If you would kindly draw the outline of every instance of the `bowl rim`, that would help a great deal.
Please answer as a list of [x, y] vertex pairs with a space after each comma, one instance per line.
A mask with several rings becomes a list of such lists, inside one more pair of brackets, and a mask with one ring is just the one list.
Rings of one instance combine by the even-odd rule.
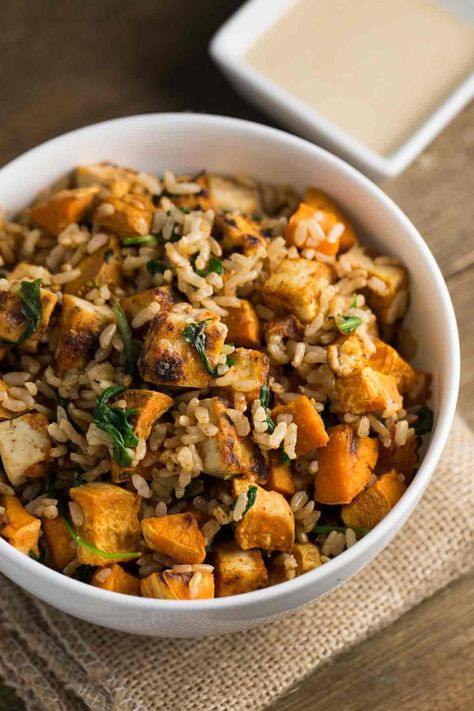
[[336, 575], [340, 569], [365, 556], [367, 563], [371, 558], [369, 553], [378, 539], [391, 538], [392, 529], [397, 530], [397, 523], [406, 511], [411, 512], [429, 481], [446, 443], [454, 416], [460, 379], [460, 348], [455, 314], [446, 284], [436, 261], [423, 238], [407, 216], [381, 189], [354, 167], [326, 150], [290, 133], [255, 122], [214, 114], [163, 112], [120, 117], [92, 124], [67, 132], [35, 146], [0, 168], [0, 176], [12, 169], [20, 169], [38, 154], [64, 141], [86, 137], [89, 132], [128, 125], [128, 129], [169, 122], [193, 125], [199, 124], [210, 130], [214, 127], [257, 137], [263, 134], [274, 139], [283, 147], [305, 149], [320, 161], [337, 170], [343, 179], [347, 180], [376, 200], [383, 210], [391, 214], [416, 245], [428, 270], [432, 273], [437, 285], [442, 312], [437, 316], [445, 326], [449, 365], [444, 389], [443, 406], [435, 415], [435, 423], [428, 447], [419, 470], [402, 498], [380, 523], [353, 546], [325, 564], [291, 580], [258, 590], [226, 597], [187, 601], [144, 598], [105, 590], [80, 582], [31, 559], [0, 537], [0, 558], [7, 558], [33, 579], [38, 578], [54, 587], [66, 597], [69, 593], [77, 597], [81, 596], [98, 604], [118, 605], [121, 609], [195, 613], [232, 610], [252, 607], [255, 603], [282, 598]]

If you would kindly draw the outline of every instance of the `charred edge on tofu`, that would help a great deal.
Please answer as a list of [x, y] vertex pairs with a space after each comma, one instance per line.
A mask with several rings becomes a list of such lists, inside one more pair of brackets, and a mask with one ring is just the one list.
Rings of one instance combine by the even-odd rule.
[[122, 386], [110, 386], [103, 391], [98, 397], [94, 412], [93, 423], [109, 435], [113, 442], [113, 452], [114, 458], [118, 465], [122, 467], [127, 467], [131, 465], [132, 461], [132, 457], [128, 449], [136, 447], [139, 441], [128, 419], [138, 414], [137, 409], [111, 407], [107, 404], [111, 399], [127, 389]]

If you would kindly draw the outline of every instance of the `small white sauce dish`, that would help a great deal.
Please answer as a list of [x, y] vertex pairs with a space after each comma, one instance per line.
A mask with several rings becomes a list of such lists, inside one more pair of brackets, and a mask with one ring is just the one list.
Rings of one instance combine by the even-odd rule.
[[[388, 30], [388, 42], [394, 41], [387, 54], [384, 50], [389, 45], [371, 46], [371, 38], [377, 37], [377, 18], [371, 18], [371, 11], [384, 12], [389, 6], [362, 1], [358, 4], [350, 0], [335, 0], [330, 6], [326, 0], [249, 0], [217, 32], [209, 46], [210, 55], [236, 90], [250, 102], [298, 134], [331, 150], [376, 180], [398, 175], [474, 96], [474, 63], [469, 62], [464, 72], [457, 74], [447, 89], [439, 76], [436, 97], [426, 110], [417, 104], [416, 91], [407, 90], [389, 94], [396, 82], [389, 72], [395, 66], [401, 73], [404, 66], [403, 39], [398, 49], [396, 40], [402, 36], [410, 20], [410, 11], [415, 13], [408, 41], [412, 63], [418, 55], [419, 65], [412, 67], [407, 56], [405, 72], [414, 88], [425, 90], [429, 79], [436, 91], [437, 72], [444, 66], [442, 58], [436, 59], [444, 38], [452, 44], [443, 47], [446, 58], [451, 58], [457, 46], [454, 22], [463, 39], [465, 52], [469, 54], [468, 28], [474, 26], [474, 5], [467, 0], [431, 0], [437, 38], [431, 39], [429, 24], [425, 32], [425, 47], [430, 49], [430, 59], [414, 51], [417, 41], [416, 28], [424, 28], [422, 3], [430, 0], [416, 0], [416, 9], [408, 3], [402, 3], [407, 17], [397, 17], [396, 0], [389, 0], [391, 19], [399, 21], [399, 32], [391, 30], [390, 17], [380, 18]], [[297, 88], [292, 93], [288, 61], [294, 63], [295, 84], [302, 71], [306, 70], [305, 87], [312, 72], [315, 77], [322, 66], [317, 54], [325, 24], [318, 25], [318, 3], [325, 19], [330, 13], [333, 30], [348, 22], [345, 32], [338, 37], [342, 47], [346, 47], [345, 40], [351, 40], [351, 22], [357, 18], [358, 48], [361, 56], [333, 70], [335, 79], [330, 84], [330, 101], [325, 100], [333, 109], [336, 104], [346, 113], [355, 109], [375, 122], [396, 122], [407, 116], [411, 109], [421, 115], [386, 152], [379, 151], [350, 132], [317, 108], [302, 100]], [[367, 104], [363, 94], [352, 96], [343, 94], [352, 89], [347, 80], [348, 75], [360, 82], [360, 73], [367, 70], [372, 73], [390, 100], [384, 103], [379, 95], [378, 107]], [[299, 10], [299, 23], [281, 32], [280, 43], [274, 36], [269, 44], [268, 34], [295, 10], [295, 3], [304, 3], [311, 14], [303, 31], [304, 13]], [[268, 46], [267, 71], [258, 70], [249, 59], [249, 51], [261, 43], [260, 61]], [[320, 54], [327, 57], [326, 70], [331, 67], [331, 36], [325, 38]], [[377, 59], [383, 55], [384, 60], [381, 66], [388, 70], [387, 75], [377, 75]], [[289, 49], [286, 41], [300, 35], [304, 36]], [[268, 77], [286, 75], [286, 82], [278, 82]], [[301, 54], [297, 62], [290, 57], [292, 51]], [[443, 35], [442, 18], [450, 28]], [[319, 82], [327, 97], [327, 83]], [[272, 70], [272, 63], [278, 62], [279, 70]], [[314, 48], [308, 49], [314, 35]], [[368, 17], [359, 18], [359, 11]], [[283, 70], [281, 62], [287, 63]]]
[[82, 128], [45, 143], [21, 156], [0, 170], [0, 202], [10, 214], [31, 202], [39, 190], [71, 170], [75, 165], [106, 160], [160, 174], [165, 168], [192, 173], [203, 169], [230, 174], [244, 172], [263, 180], [287, 182], [302, 192], [307, 185], [318, 185], [333, 196], [348, 213], [367, 242], [385, 254], [391, 254], [402, 260], [409, 269], [411, 278], [411, 302], [407, 324], [419, 343], [415, 366], [433, 373], [433, 403], [435, 425], [419, 471], [401, 499], [381, 523], [348, 550], [315, 570], [287, 582], [257, 591], [225, 598], [191, 601], [171, 601], [136, 597], [107, 591], [79, 582], [38, 563], [0, 539], [0, 571], [32, 595], [78, 618], [113, 629], [144, 635], [175, 637], [198, 637], [238, 631], [291, 611], [323, 595], [355, 574], [381, 551], [406, 522], [427, 486], [446, 442], [455, 410], [459, 380], [459, 344], [455, 317], [447, 288], [435, 260], [423, 239], [405, 215], [381, 190], [348, 164], [304, 140], [262, 125], [225, 117], [187, 114], [152, 114], [123, 118]]

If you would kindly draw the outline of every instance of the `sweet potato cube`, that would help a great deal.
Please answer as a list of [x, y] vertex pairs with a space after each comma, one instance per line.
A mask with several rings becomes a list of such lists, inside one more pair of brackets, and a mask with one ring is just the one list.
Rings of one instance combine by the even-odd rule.
[[[148, 289], [125, 297], [121, 299], [120, 304], [131, 326], [134, 318], [138, 313], [150, 305], [154, 301], [158, 302], [162, 311], [169, 310], [175, 304], [176, 299], [170, 286], [161, 286]], [[147, 330], [149, 323], [145, 324], [145, 330]]]
[[337, 228], [338, 220], [335, 214], [329, 211], [316, 208], [306, 203], [300, 203], [296, 212], [292, 214], [288, 222], [286, 234], [286, 241], [289, 246], [297, 246], [303, 249], [311, 248], [330, 256], [336, 255], [339, 250], [340, 242], [340, 232], [345, 230], [343, 223]]
[[333, 505], [350, 503], [368, 484], [376, 464], [378, 453], [378, 440], [374, 438], [357, 436], [348, 425], [343, 424], [331, 428], [327, 447], [323, 448], [319, 451], [319, 466], [315, 478], [315, 500], [321, 503]]
[[138, 235], [145, 235], [149, 233], [154, 212], [154, 206], [150, 199], [142, 195], [132, 194], [126, 194], [120, 197], [111, 196], [101, 202], [95, 211], [93, 219], [94, 223], [108, 230], [117, 235], [121, 238], [125, 238]]
[[0, 423], [0, 454], [6, 475], [13, 486], [19, 486], [31, 478], [40, 478], [46, 475], [51, 465], [51, 441], [47, 431], [48, 419], [43, 413], [28, 413]]
[[203, 562], [206, 555], [204, 538], [193, 515], [189, 513], [182, 513], [153, 518], [154, 517], [143, 519], [141, 525], [147, 547], [165, 555], [179, 563], [197, 564]]
[[120, 285], [122, 276], [121, 259], [121, 251], [119, 242], [115, 236], [111, 236], [108, 243], [107, 243], [93, 253], [84, 257], [78, 266], [81, 272], [80, 276], [65, 285], [64, 293], [73, 294], [78, 296], [82, 296], [95, 287], [107, 286], [112, 287]]
[[228, 308], [228, 316], [223, 319], [228, 329], [227, 337], [227, 341], [238, 347], [259, 349], [261, 340], [261, 327], [259, 319], [252, 304], [244, 299], [240, 299], [240, 308]]
[[250, 256], [261, 251], [264, 256], [266, 252], [267, 239], [259, 222], [251, 218], [241, 214], [224, 214], [216, 216], [215, 223], [216, 228], [220, 236], [220, 242], [223, 248], [232, 252], [237, 250], [241, 250], [245, 256]]
[[[118, 563], [114, 563], [96, 571], [92, 577], [91, 584], [102, 589], [129, 595], [140, 595], [140, 581], [138, 577], [126, 571]], [[110, 571], [106, 578], [102, 580], [103, 574], [101, 574], [105, 569]]]
[[376, 351], [370, 358], [367, 365], [377, 372], [392, 376], [395, 380], [399, 393], [403, 395], [411, 390], [416, 383], [418, 377], [417, 373], [398, 353], [394, 348], [377, 338], [375, 341]]
[[233, 366], [237, 372], [236, 386], [231, 385], [221, 389], [222, 396], [228, 399], [232, 402], [236, 391], [244, 393], [248, 404], [259, 398], [261, 388], [268, 380], [270, 369], [270, 362], [268, 356], [260, 351], [243, 348], [238, 348], [230, 355], [233, 361]]
[[[70, 496], [81, 508], [84, 518], [84, 524], [78, 528], [78, 534], [97, 549], [107, 552], [119, 553], [136, 552], [139, 546], [141, 530], [138, 515], [140, 504], [140, 497], [136, 494], [125, 490], [116, 485], [102, 482], [94, 482], [70, 489]], [[108, 559], [98, 554], [93, 553], [82, 546], [78, 546], [77, 556], [80, 562], [85, 564], [102, 566], [110, 563]], [[123, 560], [134, 559], [133, 555], [129, 557], [124, 555]]]
[[105, 327], [109, 320], [100, 310], [91, 303], [83, 299], [69, 294], [64, 294], [59, 326], [59, 338], [55, 356], [59, 368], [64, 369], [76, 368], [81, 371], [93, 357], [94, 353], [98, 346], [100, 333]]
[[[13, 284], [10, 290], [0, 292], [0, 340], [15, 345], [23, 335], [29, 323], [22, 311], [22, 302], [18, 291], [20, 287], [20, 283], [18, 282]], [[41, 317], [39, 325], [35, 332], [21, 344], [20, 349], [34, 354], [37, 351], [39, 340], [44, 333], [49, 323], [53, 311], [57, 301], [57, 296], [47, 289], [40, 288], [41, 312]]]
[[351, 528], [355, 527], [372, 528], [380, 522], [395, 505], [406, 491], [406, 485], [400, 480], [398, 474], [395, 469], [380, 476], [377, 481], [360, 494], [349, 504], [342, 507], [341, 512], [341, 516], [345, 525]]
[[306, 190], [303, 201], [312, 207], [322, 211], [331, 213], [336, 216], [338, 222], [342, 223], [345, 228], [340, 238], [340, 252], [345, 252], [353, 246], [357, 241], [356, 235], [352, 224], [347, 215], [343, 212], [332, 198], [321, 190], [311, 187]]
[[69, 224], [81, 222], [85, 216], [95, 197], [99, 190], [96, 186], [80, 188], [61, 190], [45, 200], [35, 205], [31, 208], [31, 216], [34, 222], [57, 237]]
[[285, 404], [276, 406], [272, 411], [272, 419], [276, 422], [279, 415], [284, 414], [288, 414], [293, 416], [293, 421], [297, 426], [297, 441], [295, 450], [298, 458], [304, 456], [314, 449], [326, 446], [329, 438], [325, 428], [323, 420], [307, 396], [302, 395]]
[[136, 409], [138, 413], [131, 418], [131, 424], [136, 435], [140, 438], [146, 440], [150, 435], [152, 427], [159, 418], [168, 411], [173, 404], [173, 398], [163, 393], [151, 390], [143, 389], [129, 389], [117, 396], [116, 400], [124, 400], [128, 409]]
[[62, 518], [59, 516], [54, 519], [42, 518], [42, 528], [44, 536], [50, 556], [51, 561], [56, 569], [61, 570], [76, 557], [76, 548]]
[[405, 480], [411, 481], [419, 465], [420, 458], [417, 451], [420, 444], [420, 437], [413, 436], [408, 439], [405, 444], [399, 447], [394, 445], [391, 447], [381, 447], [379, 451], [379, 456], [375, 472], [377, 474], [381, 474], [392, 469], [405, 476]]
[[212, 558], [214, 569], [216, 592], [216, 597], [221, 597], [253, 591], [268, 586], [268, 575], [260, 550], [242, 550], [234, 541], [227, 541], [215, 546]]
[[379, 373], [368, 366], [345, 378], [336, 381], [336, 391], [341, 406], [344, 411], [360, 415], [365, 415], [371, 413], [378, 414], [385, 418], [396, 414], [402, 407], [402, 398], [397, 388], [396, 381], [392, 376]]
[[303, 574], [320, 566], [321, 564], [320, 550], [315, 544], [307, 542], [309, 543], [296, 543], [293, 548], [292, 553], [296, 560], [297, 564], [297, 575]]
[[179, 600], [208, 599], [214, 597], [214, 577], [212, 572], [208, 571], [200, 573], [201, 577], [197, 584], [190, 585], [190, 583], [196, 573], [177, 573], [172, 570], [166, 570], [159, 573], [154, 573], [145, 578], [141, 582], [141, 595], [145, 597], [161, 599]]
[[267, 305], [271, 308], [280, 311], [293, 313], [300, 320], [305, 323], [312, 321], [318, 312], [321, 294], [333, 280], [333, 273], [329, 265], [319, 262], [298, 258], [296, 259], [284, 259], [264, 283], [262, 289], [262, 295]]
[[328, 365], [337, 377], [346, 377], [367, 365], [371, 354], [368, 349], [366, 340], [362, 339], [356, 332], [349, 335], [343, 335], [339, 337], [332, 343], [328, 346], [327, 351]]
[[20, 501], [16, 496], [10, 495], [4, 495], [0, 497], [0, 503], [5, 509], [6, 523], [0, 529], [0, 535], [6, 539], [13, 547], [28, 555], [30, 551], [37, 555], [39, 554], [38, 544], [41, 528], [41, 520], [31, 515], [22, 505]]
[[282, 495], [274, 491], [267, 491], [259, 486], [253, 485], [245, 479], [233, 479], [233, 492], [236, 497], [245, 492], [248, 494], [249, 486], [256, 486], [256, 492], [255, 501], [235, 527], [235, 538], [238, 545], [244, 550], [255, 548], [260, 548], [264, 550], [275, 550], [290, 552], [293, 546], [295, 533], [295, 522], [293, 514], [288, 503]]
[[292, 496], [295, 493], [296, 489], [291, 473], [291, 468], [289, 464], [282, 461], [280, 452], [270, 452], [270, 472], [268, 480], [263, 486], [268, 491], [275, 491], [286, 497]]

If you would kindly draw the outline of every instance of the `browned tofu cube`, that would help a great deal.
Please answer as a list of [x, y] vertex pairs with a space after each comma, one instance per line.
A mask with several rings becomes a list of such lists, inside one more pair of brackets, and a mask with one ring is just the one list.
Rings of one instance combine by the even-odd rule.
[[330, 344], [327, 349], [327, 353], [328, 365], [337, 377], [346, 377], [367, 365], [371, 354], [368, 349], [366, 341], [360, 337], [357, 333], [351, 333], [353, 334], [340, 336], [337, 340]]
[[270, 369], [270, 363], [267, 355], [259, 351], [242, 348], [237, 348], [231, 355], [232, 360], [234, 361], [233, 366], [236, 370], [238, 374], [235, 384], [225, 387], [221, 389], [222, 396], [228, 398], [232, 403], [235, 392], [243, 392], [246, 398], [247, 402], [251, 403], [255, 400], [259, 398], [261, 388], [268, 380]]
[[70, 190], [68, 189], [62, 190], [56, 193], [42, 202], [38, 203], [31, 208], [31, 216], [34, 222], [48, 231], [57, 237], [69, 224], [81, 222], [84, 218], [92, 203], [98, 191], [98, 187], [85, 187]]
[[371, 284], [369, 279], [367, 297], [368, 303], [377, 316], [382, 326], [390, 326], [405, 315], [408, 304], [408, 278], [407, 271], [403, 266], [391, 265], [382, 265], [374, 263], [369, 272], [369, 276], [375, 277], [382, 282], [386, 286], [380, 292], [370, 288]]
[[[140, 504], [140, 497], [113, 484], [98, 482], [94, 482], [70, 489], [70, 496], [81, 508], [84, 518], [83, 524], [77, 528], [79, 535], [93, 546], [102, 551], [114, 553], [124, 553], [123, 560], [134, 559], [139, 546], [141, 530], [138, 515]], [[82, 546], [78, 546], [77, 555], [80, 562], [86, 564], [103, 566], [110, 562], [107, 558], [92, 552]]]
[[221, 597], [253, 591], [268, 586], [268, 575], [260, 550], [249, 550], [243, 551], [233, 540], [216, 545], [213, 553], [212, 560], [214, 567], [216, 597]]
[[119, 242], [116, 237], [111, 236], [109, 242], [92, 254], [88, 255], [79, 263], [78, 267], [82, 274], [74, 280], [66, 284], [64, 291], [68, 294], [73, 294], [79, 296], [83, 296], [94, 287], [107, 286], [111, 287], [116, 286], [120, 286], [122, 277], [121, 256], [121, 251]]
[[11, 484], [16, 487], [25, 483], [28, 478], [40, 478], [46, 475], [51, 465], [51, 441], [47, 431], [48, 419], [44, 414], [36, 412], [24, 414], [18, 417], [0, 422], [0, 454], [4, 470]]
[[101, 188], [106, 188], [114, 197], [120, 197], [130, 191], [137, 178], [137, 172], [128, 168], [121, 167], [107, 162], [103, 162], [95, 164], [77, 166], [75, 173], [75, 179], [78, 187], [84, 187], [95, 186]]
[[231, 252], [238, 251], [242, 251], [244, 255], [249, 256], [253, 255], [260, 250], [264, 256], [266, 252], [267, 239], [259, 222], [243, 215], [235, 214], [223, 214], [216, 217], [215, 223], [216, 229], [220, 237], [220, 242], [224, 250]]
[[190, 512], [163, 516], [158, 518], [145, 518], [141, 524], [143, 534], [147, 547], [165, 555], [179, 563], [197, 564], [204, 561], [206, 554], [204, 538], [193, 515]]
[[227, 341], [238, 347], [249, 348], [259, 348], [261, 341], [261, 328], [259, 319], [251, 303], [244, 299], [240, 299], [240, 308], [228, 308], [228, 316], [223, 319], [228, 330], [227, 337]]
[[59, 327], [59, 337], [55, 357], [59, 368], [64, 369], [74, 368], [79, 370], [83, 369], [94, 356], [95, 351], [98, 347], [100, 334], [107, 324], [109, 320], [100, 310], [91, 303], [83, 299], [69, 294], [64, 294]]
[[[145, 339], [144, 346], [139, 362], [140, 375], [146, 382], [166, 386], [192, 388], [203, 388], [209, 385], [213, 377], [208, 371], [200, 355], [204, 355], [207, 363], [211, 369], [216, 367], [228, 331], [217, 315], [209, 311], [201, 310], [190, 316], [181, 312], [171, 310], [159, 313], [151, 323]], [[189, 341], [185, 338], [190, 329], [201, 329], [201, 335], [197, 335]], [[199, 353], [199, 345], [202, 345], [202, 354]], [[193, 344], [198, 343], [198, 348]]]
[[[161, 311], [169, 310], [177, 300], [170, 286], [161, 286], [159, 287], [151, 288], [125, 297], [121, 299], [120, 304], [130, 324], [133, 329], [133, 320], [136, 315], [155, 301], [160, 304]], [[149, 324], [147, 323], [145, 329], [146, 330]]]
[[336, 390], [340, 405], [344, 411], [359, 415], [363, 415], [371, 413], [378, 414], [386, 418], [395, 414], [402, 408], [402, 398], [397, 388], [395, 379], [391, 376], [379, 373], [369, 367], [365, 367], [359, 371], [345, 378], [336, 381]]
[[326, 446], [329, 438], [322, 419], [311, 401], [307, 396], [301, 395], [287, 403], [275, 407], [272, 411], [272, 420], [277, 421], [278, 416], [283, 414], [292, 416], [294, 422], [297, 426], [297, 441], [295, 449], [297, 457], [304, 456], [314, 449]]
[[320, 303], [321, 294], [333, 280], [333, 274], [331, 268], [325, 263], [298, 258], [296, 259], [284, 259], [265, 282], [262, 288], [262, 296], [269, 307], [278, 311], [291, 312], [304, 323], [308, 323], [316, 317]]
[[[25, 332], [30, 323], [28, 318], [24, 314], [22, 308], [22, 300], [19, 293], [20, 283], [14, 283], [8, 291], [0, 291], [0, 340], [14, 345], [18, 342]], [[55, 306], [57, 301], [56, 295], [47, 289], [40, 288], [41, 314], [40, 322], [38, 328], [21, 345], [21, 349], [33, 354], [37, 351], [39, 340], [43, 335], [48, 325]]]
[[37, 555], [39, 554], [38, 544], [41, 528], [41, 520], [28, 513], [16, 496], [6, 495], [0, 496], [0, 505], [5, 508], [6, 523], [0, 527], [0, 535], [6, 539], [14, 547], [20, 551], [28, 555], [30, 551]]
[[298, 340], [304, 338], [304, 327], [294, 315], [288, 315], [267, 321], [264, 325], [264, 331], [267, 342], [276, 337], [283, 339], [290, 338], [294, 340]]
[[237, 178], [224, 176], [216, 174], [208, 174], [207, 179], [209, 196], [212, 209], [217, 212], [235, 212], [247, 215], [251, 215], [261, 211], [261, 203], [260, 192], [258, 186]]
[[233, 492], [236, 497], [245, 492], [248, 496], [249, 486], [256, 486], [256, 493], [254, 502], [237, 524], [235, 530], [235, 538], [238, 545], [244, 550], [259, 548], [270, 551], [275, 550], [290, 552], [294, 544], [295, 528], [295, 520], [289, 504], [282, 495], [274, 491], [267, 491], [259, 486], [255, 485], [244, 479], [233, 480]]
[[394, 377], [399, 393], [403, 395], [408, 392], [415, 386], [418, 376], [417, 372], [402, 358], [394, 348], [379, 339], [375, 339], [376, 351], [370, 358], [367, 364], [376, 371]]
[[275, 491], [286, 497], [292, 496], [296, 490], [295, 484], [292, 477], [290, 465], [283, 461], [280, 452], [272, 452], [270, 454], [270, 472], [268, 480], [264, 485], [264, 488], [269, 491]]
[[42, 518], [42, 529], [52, 565], [58, 570], [64, 570], [62, 569], [76, 557], [76, 548], [61, 516], [54, 519]]
[[217, 434], [204, 440], [197, 445], [203, 463], [204, 471], [214, 476], [224, 478], [231, 478], [238, 475], [244, 476], [251, 481], [265, 482], [268, 477], [268, 468], [264, 457], [259, 447], [248, 437], [242, 437], [238, 435], [236, 429], [228, 415], [225, 401], [221, 398], [216, 397], [201, 401], [200, 405], [208, 408], [210, 415], [210, 423], [218, 428]]
[[[161, 599], [178, 600], [207, 599], [214, 597], [214, 578], [213, 573], [209, 571], [205, 571], [198, 573], [179, 573], [172, 570], [166, 570], [159, 573], [154, 573], [147, 577], [141, 580], [141, 595], [144, 597]], [[196, 579], [194, 576], [200, 576]]]
[[389, 512], [395, 505], [406, 491], [406, 485], [400, 480], [397, 472], [393, 470], [382, 475], [370, 486], [361, 493], [349, 504], [342, 507], [341, 512], [341, 516], [345, 525], [351, 528], [372, 528], [378, 524]]
[[[123, 569], [119, 564], [114, 563], [96, 571], [92, 577], [91, 584], [102, 589], [129, 595], [140, 595], [140, 582], [139, 578]], [[108, 574], [104, 572], [109, 570]]]
[[296, 543], [293, 548], [292, 553], [296, 560], [297, 564], [297, 575], [300, 575], [310, 571], [321, 565], [321, 560], [319, 548], [315, 544], [309, 543]]
[[121, 197], [111, 196], [99, 204], [94, 213], [93, 221], [97, 225], [117, 235], [121, 238], [125, 238], [140, 235], [145, 235], [149, 233], [154, 212], [154, 206], [150, 199], [142, 195], [130, 194], [126, 194]]

